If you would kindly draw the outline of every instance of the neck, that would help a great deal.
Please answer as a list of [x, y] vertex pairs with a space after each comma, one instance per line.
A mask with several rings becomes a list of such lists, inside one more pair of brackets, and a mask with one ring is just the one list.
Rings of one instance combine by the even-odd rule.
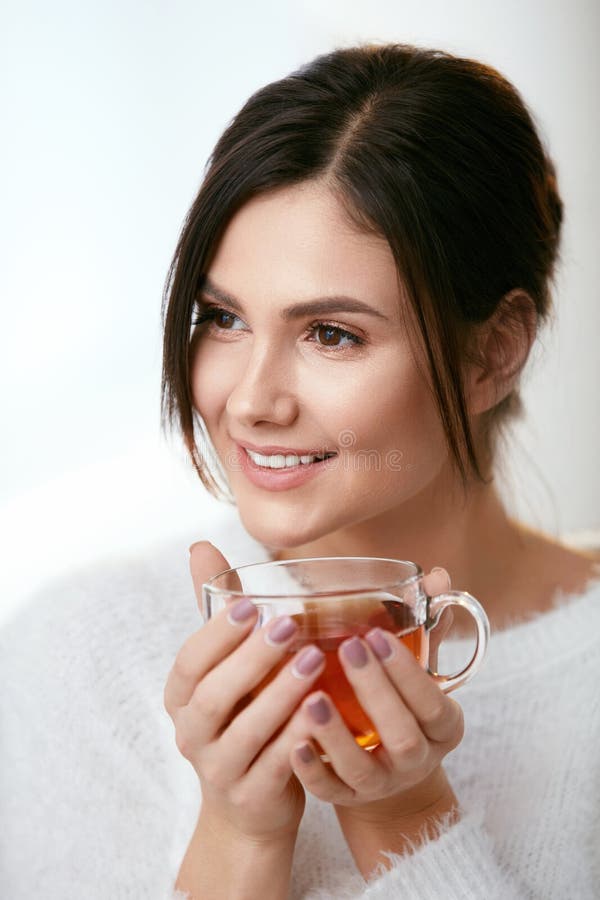
[[[500, 623], [515, 600], [516, 587], [522, 579], [530, 539], [528, 531], [508, 516], [493, 481], [487, 484], [470, 487], [465, 500], [443, 487], [439, 480], [416, 496], [404, 502], [400, 508], [388, 510], [376, 518], [350, 525], [295, 548], [285, 548], [273, 554], [273, 559], [334, 556], [368, 556], [410, 560], [419, 563], [425, 573], [435, 566], [443, 566], [451, 576], [453, 588], [467, 591], [481, 601], [493, 624]], [[462, 631], [458, 621], [455, 633]]]

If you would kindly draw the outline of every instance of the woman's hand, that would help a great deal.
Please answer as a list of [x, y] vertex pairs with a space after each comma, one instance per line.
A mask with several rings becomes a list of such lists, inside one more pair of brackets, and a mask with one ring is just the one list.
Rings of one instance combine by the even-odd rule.
[[[458, 703], [445, 694], [407, 648], [390, 632], [375, 628], [363, 641], [356, 637], [344, 642], [339, 651], [340, 661], [361, 705], [374, 724], [382, 744], [369, 753], [358, 746], [330, 698], [323, 691], [308, 696], [288, 726], [299, 739], [301, 735], [315, 737], [329, 758], [329, 764], [322, 762], [310, 741], [297, 742], [291, 758], [295, 772], [306, 788], [320, 798], [337, 806], [360, 807], [395, 809], [397, 813], [415, 814], [449, 795], [449, 786], [439, 767], [443, 758], [461, 742], [464, 730], [462, 710]], [[426, 575], [425, 589], [430, 594], [440, 593], [450, 585], [447, 573], [443, 570]], [[430, 662], [435, 669], [440, 636], [451, 626], [451, 614], [432, 631], [436, 636], [430, 656]]]
[[[164, 691], [164, 705], [175, 725], [177, 747], [198, 773], [202, 791], [202, 815], [235, 839], [240, 835], [258, 843], [296, 833], [304, 808], [304, 791], [293, 773], [290, 761], [293, 735], [277, 736], [323, 669], [324, 655], [315, 647], [304, 647], [278, 673], [256, 698], [249, 701], [247, 696], [289, 652], [296, 626], [290, 617], [280, 617], [252, 633], [258, 610], [246, 599], [230, 605], [188, 638], [177, 654]], [[227, 561], [209, 542], [199, 542], [190, 548], [190, 566], [197, 598], [200, 602], [202, 584], [213, 575], [230, 567]]]
[[[441, 765], [442, 758], [463, 739], [463, 712], [457, 703], [445, 695], [416, 659], [392, 633], [373, 630], [364, 642], [356, 638], [341, 647], [339, 653], [343, 668], [362, 706], [375, 725], [383, 743], [370, 753], [359, 747], [328, 696], [321, 691], [308, 696], [287, 727], [298, 739], [291, 756], [295, 772], [306, 788], [320, 798], [333, 804], [342, 830], [359, 869], [367, 880], [380, 865], [388, 867], [392, 864], [383, 851], [400, 854], [421, 843], [431, 824], [443, 817], [450, 823], [459, 819], [458, 803]], [[431, 635], [429, 667], [436, 671], [439, 643], [452, 624], [452, 612], [447, 608]], [[430, 572], [424, 579], [427, 594], [436, 595], [451, 587], [449, 577], [443, 569]], [[330, 760], [322, 762], [310, 740], [311, 736], [317, 739]]]

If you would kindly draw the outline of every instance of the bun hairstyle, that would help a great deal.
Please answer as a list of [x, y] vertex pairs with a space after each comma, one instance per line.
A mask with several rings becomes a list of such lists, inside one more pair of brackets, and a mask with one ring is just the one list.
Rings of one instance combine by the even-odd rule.
[[[438, 50], [393, 43], [359, 45], [322, 54], [293, 73], [256, 91], [229, 124], [209, 157], [201, 187], [187, 215], [167, 277], [162, 308], [164, 331], [161, 407], [162, 423], [179, 428], [202, 483], [217, 497], [221, 492], [195, 442], [190, 369], [190, 327], [195, 298], [219, 241], [235, 212], [253, 196], [310, 180], [318, 181], [335, 193], [355, 227], [387, 238], [396, 262], [399, 282], [416, 326], [417, 360], [423, 361], [452, 458], [465, 490], [472, 477], [485, 483], [488, 472], [477, 453], [467, 411], [463, 379], [463, 364], [477, 359], [473, 341], [477, 326], [488, 321], [513, 292], [526, 293], [534, 303], [539, 327], [551, 314], [550, 286], [557, 261], [563, 212], [554, 166], [544, 150], [531, 115], [517, 90], [495, 68]], [[493, 459], [501, 426], [523, 413], [518, 386], [482, 416], [487, 457]]]

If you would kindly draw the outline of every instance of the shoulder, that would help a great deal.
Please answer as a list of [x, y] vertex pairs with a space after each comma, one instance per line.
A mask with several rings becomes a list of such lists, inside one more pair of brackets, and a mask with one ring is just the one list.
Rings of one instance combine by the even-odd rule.
[[[0, 811], [0, 827], [11, 852], [6, 881], [14, 886], [11, 896], [28, 896], [36, 882], [49, 886], [47, 896], [68, 896], [78, 885], [78, 896], [100, 896], [98, 883], [104, 884], [104, 896], [117, 896], [127, 880], [142, 884], [140, 896], [152, 896], [152, 886], [147, 882], [157, 875], [144, 857], [144, 847], [157, 860], [178, 827], [180, 784], [188, 785], [172, 736], [172, 724], [163, 706], [164, 684], [179, 646], [201, 623], [188, 570], [188, 543], [177, 540], [149, 546], [142, 552], [101, 558], [52, 579], [32, 593], [0, 630], [0, 722], [4, 811]], [[123, 865], [122, 842], [138, 843], [136, 865]]]
[[51, 578], [31, 593], [11, 620], [18, 619], [22, 622], [28, 617], [32, 627], [40, 617], [66, 617], [74, 613], [88, 609], [90, 614], [101, 618], [105, 612], [124, 601], [146, 597], [151, 600], [156, 598], [167, 585], [180, 590], [185, 572], [187, 548], [170, 541], [150, 545], [142, 550], [122, 554], [112, 553], [102, 555], [91, 561], [74, 566], [69, 570]]
[[8, 653], [19, 645], [39, 660], [60, 652], [71, 656], [113, 658], [127, 652], [134, 652], [138, 658], [145, 648], [169, 657], [201, 623], [189, 568], [189, 546], [195, 540], [211, 540], [234, 566], [266, 558], [266, 550], [245, 532], [235, 508], [225, 507], [200, 524], [197, 535], [175, 536], [126, 554], [108, 554], [51, 579], [32, 592], [0, 628], [0, 647]]
[[543, 572], [550, 603], [559, 597], [580, 596], [588, 592], [600, 578], [600, 548], [581, 548], [556, 540], [548, 536], [539, 534], [534, 536], [533, 549], [535, 556], [533, 565], [536, 571]]
[[72, 686], [93, 685], [98, 690], [102, 682], [117, 678], [128, 680], [131, 669], [146, 670], [154, 665], [161, 667], [192, 630], [201, 625], [187, 566], [187, 546], [168, 542], [149, 546], [145, 551], [122, 556], [112, 555], [100, 558], [47, 581], [27, 598], [0, 630], [0, 668], [24, 683], [40, 678]]

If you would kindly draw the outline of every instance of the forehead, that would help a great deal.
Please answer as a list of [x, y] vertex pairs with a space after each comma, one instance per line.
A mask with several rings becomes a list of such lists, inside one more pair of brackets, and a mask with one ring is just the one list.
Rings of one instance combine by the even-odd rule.
[[241, 299], [269, 298], [275, 302], [307, 299], [328, 294], [341, 294], [358, 298], [378, 307], [390, 317], [397, 317], [400, 298], [400, 287], [394, 258], [388, 243], [383, 237], [359, 231], [349, 220], [344, 208], [330, 190], [312, 183], [305, 183], [254, 197], [240, 209], [230, 221], [220, 242], [210, 267], [210, 278]]

